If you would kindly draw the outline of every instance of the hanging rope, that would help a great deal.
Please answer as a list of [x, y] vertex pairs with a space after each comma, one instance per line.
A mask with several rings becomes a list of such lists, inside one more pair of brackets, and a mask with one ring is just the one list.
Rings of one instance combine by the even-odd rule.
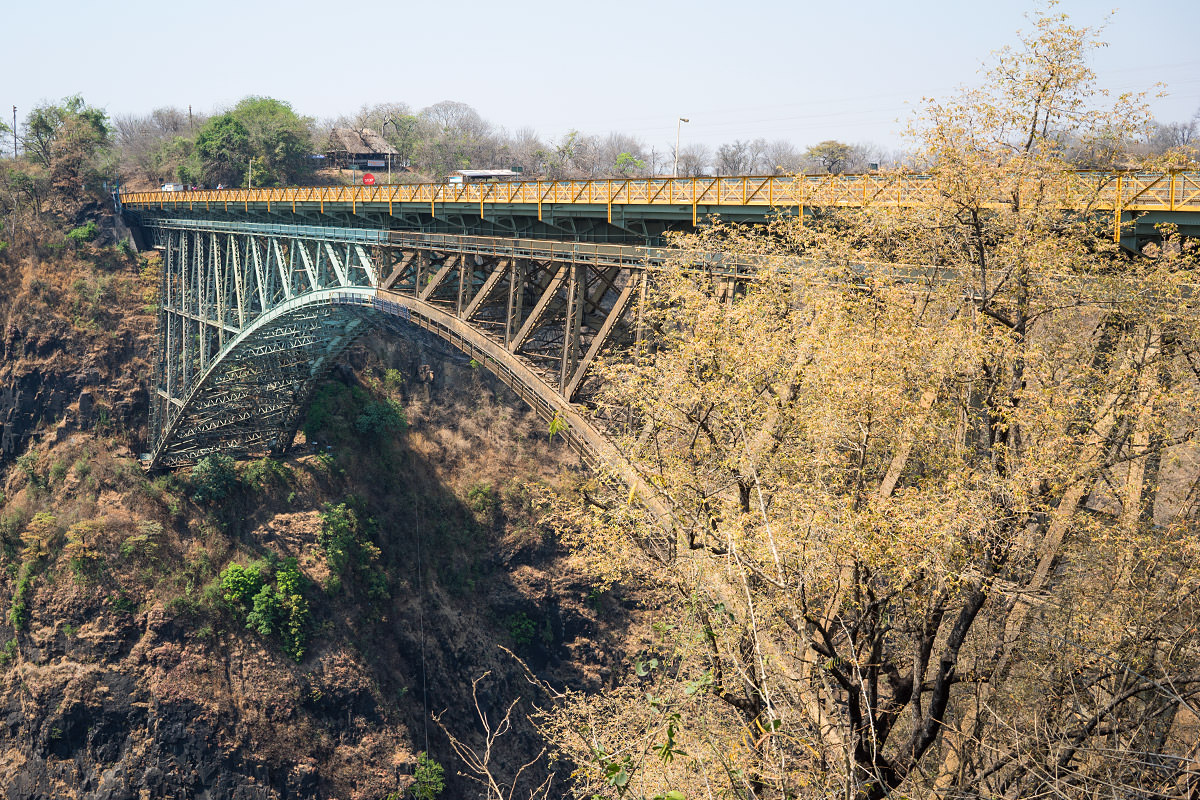
[[418, 590], [418, 603], [419, 637], [421, 660], [421, 679], [422, 687], [424, 752], [429, 753], [428, 728], [428, 720], [430, 715], [427, 690], [424, 621], [424, 609], [425, 601], [423, 585], [423, 572], [421, 552], [421, 521], [418, 503], [413, 502], [414, 518], [414, 529], [416, 544], [416, 555]]

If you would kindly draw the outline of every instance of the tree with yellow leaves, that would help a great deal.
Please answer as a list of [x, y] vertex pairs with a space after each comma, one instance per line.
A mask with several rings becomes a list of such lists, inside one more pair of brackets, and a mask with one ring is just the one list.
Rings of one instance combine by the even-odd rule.
[[[599, 696], [561, 695], [542, 715], [545, 733], [576, 764], [579, 793], [607, 797], [1176, 797], [1200, 791], [1200, 659], [1196, 428], [1200, 418], [1200, 313], [1194, 297], [1196, 248], [1167, 230], [1136, 254], [1113, 242], [1112, 211], [1099, 213], [1095, 182], [1076, 180], [1066, 155], [1083, 144], [1110, 168], [1149, 130], [1149, 116], [1137, 97], [1120, 97], [1107, 112], [1086, 60], [1096, 34], [1047, 10], [1016, 50], [1001, 52], [984, 86], [948, 103], [930, 102], [915, 130], [934, 189], [917, 208], [876, 205], [748, 230], [717, 226], [680, 242], [674, 263], [659, 274], [645, 310], [649, 332], [636, 359], [611, 364], [604, 418], [626, 420], [618, 442], [651, 494], [588, 487], [584, 506], [563, 507], [563, 533], [601, 581], [625, 583], [657, 603], [655, 634], [623, 684]], [[734, 259], [758, 264], [752, 279], [733, 282], [721, 265]]]

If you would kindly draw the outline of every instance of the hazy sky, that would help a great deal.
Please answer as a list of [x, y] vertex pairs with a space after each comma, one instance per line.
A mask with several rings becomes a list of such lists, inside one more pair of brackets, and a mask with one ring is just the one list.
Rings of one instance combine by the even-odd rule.
[[[287, 100], [298, 112], [320, 118], [352, 113], [364, 104], [402, 100], [417, 109], [448, 98], [473, 105], [487, 120], [512, 130], [528, 125], [548, 139], [574, 128], [587, 133], [627, 132], [660, 149], [673, 143], [677, 116], [688, 117], [682, 141], [715, 145], [736, 139], [785, 138], [802, 147], [829, 138], [899, 147], [903, 122], [923, 96], [946, 97], [958, 86], [977, 82], [979, 69], [993, 51], [1015, 41], [1035, 3], [1012, 0], [861, 0], [854, 2], [763, 0], [606, 0], [591, 3], [532, 0], [409, 2], [260, 2], [256, 0], [168, 0], [28, 2], [7, 1], [0, 10], [0, 101], [9, 120], [14, 103], [22, 120], [33, 105], [77, 93], [114, 115], [173, 105], [210, 113], [253, 93]], [[1111, 90], [1143, 89], [1162, 81], [1170, 95], [1152, 102], [1160, 121], [1186, 120], [1200, 108], [1200, 0], [1140, 0], [1119, 8], [1090, 0], [1066, 0], [1059, 6], [1078, 24], [1108, 24], [1103, 37], [1111, 44], [1093, 58], [1102, 85]]]

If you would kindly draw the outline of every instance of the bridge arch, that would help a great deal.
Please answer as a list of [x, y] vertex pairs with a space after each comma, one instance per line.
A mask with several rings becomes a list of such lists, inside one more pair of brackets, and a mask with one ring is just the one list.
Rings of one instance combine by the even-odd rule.
[[545, 420], [558, 418], [562, 435], [590, 466], [623, 463], [613, 446], [572, 401], [582, 385], [590, 362], [604, 345], [629, 332], [628, 314], [637, 284], [629, 253], [557, 243], [531, 245], [526, 263], [491, 253], [479, 239], [468, 243], [436, 240], [436, 252], [426, 253], [410, 239], [397, 246], [378, 232], [349, 231], [351, 241], [332, 241], [310, 231], [236, 231], [230, 224], [189, 222], [152, 229], [165, 260], [151, 423], [152, 444], [145, 460], [150, 468], [184, 466], [214, 452], [282, 452], [290, 445], [317, 384], [349, 346], [370, 329], [387, 328], [401, 332], [409, 325], [430, 331], [496, 375]]

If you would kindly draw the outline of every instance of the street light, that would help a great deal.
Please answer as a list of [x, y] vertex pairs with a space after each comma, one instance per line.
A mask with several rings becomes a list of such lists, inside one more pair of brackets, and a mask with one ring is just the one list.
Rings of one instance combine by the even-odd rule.
[[[392, 182], [392, 163], [391, 152], [386, 153], [388, 170], [388, 178], [387, 182], [390, 186]], [[398, 134], [398, 126], [393, 119], [389, 119], [385, 121], [381, 127], [382, 131], [385, 132], [387, 124], [391, 123]], [[384, 136], [384, 143], [390, 146]]]
[[691, 121], [687, 118], [678, 117], [677, 120], [677, 131], [676, 144], [674, 158], [673, 177], [678, 177], [678, 165], [680, 141], [680, 131], [681, 123], [687, 123]]

